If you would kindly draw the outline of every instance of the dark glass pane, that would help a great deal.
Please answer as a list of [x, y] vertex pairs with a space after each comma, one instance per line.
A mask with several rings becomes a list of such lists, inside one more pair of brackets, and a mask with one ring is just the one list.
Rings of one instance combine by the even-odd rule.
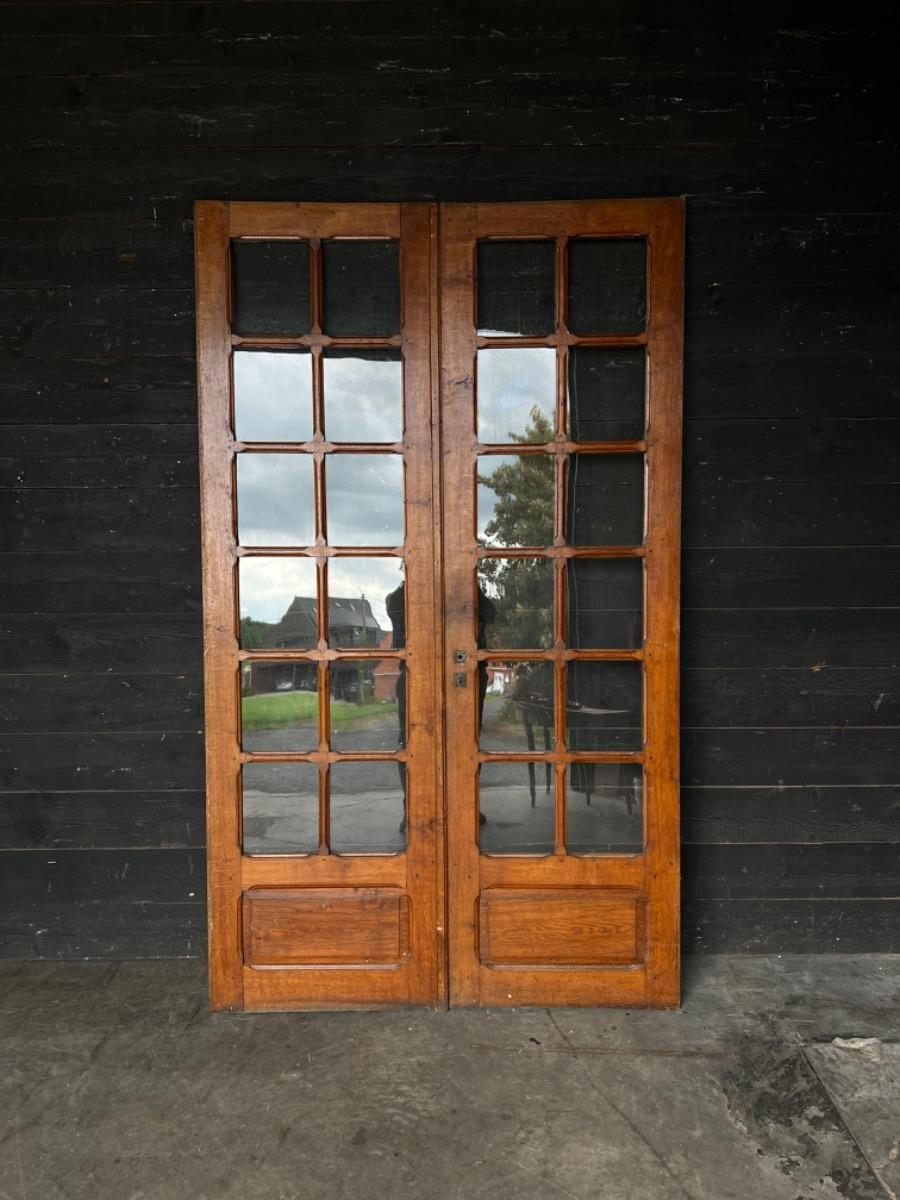
[[579, 547], [599, 547], [612, 546], [637, 547], [643, 542], [644, 464], [642, 455], [573, 454], [569, 461], [568, 486], [568, 544]]
[[553, 624], [554, 566], [551, 560], [539, 558], [492, 559], [480, 561], [478, 568], [479, 607], [478, 616], [479, 645], [484, 648], [498, 649], [531, 649], [550, 647], [553, 642]]
[[478, 245], [478, 332], [484, 336], [509, 335], [543, 336], [552, 333], [555, 327], [555, 244], [550, 241], [480, 241]]
[[399, 333], [401, 327], [399, 245], [398, 241], [352, 241], [334, 240], [323, 243], [324, 308], [323, 323], [324, 332], [331, 336], [391, 336]]
[[584, 442], [593, 441], [637, 440], [643, 438], [645, 430], [645, 353], [643, 348], [620, 350], [581, 346], [571, 348], [569, 356], [569, 419], [571, 440]]
[[341, 659], [330, 664], [331, 722], [330, 744], [332, 749], [343, 752], [392, 751], [406, 747], [406, 683], [405, 662], [395, 658], [373, 659]]
[[568, 563], [568, 619], [567, 644], [577, 649], [639, 649], [643, 642], [643, 571], [641, 559], [571, 559]]
[[528, 455], [509, 455], [479, 456], [477, 460], [478, 478], [477, 506], [478, 538], [484, 544], [497, 547], [545, 547], [553, 544], [554, 512], [554, 459], [546, 453]]
[[316, 664], [301, 660], [266, 660], [241, 663], [241, 720], [243, 749], [253, 752], [276, 752], [283, 751], [305, 753], [316, 749], [319, 742], [317, 718], [318, 706]]
[[403, 460], [399, 455], [383, 454], [330, 454], [325, 463], [327, 506], [328, 540], [331, 545], [351, 546], [399, 546], [404, 539], [404, 491]]
[[479, 350], [477, 360], [478, 438], [483, 443], [541, 443], [551, 441], [555, 435], [556, 371], [556, 353], [551, 347], [523, 347]]
[[347, 649], [359, 646], [377, 646], [396, 649], [405, 647], [405, 592], [402, 560], [397, 558], [354, 558], [332, 557], [328, 561], [329, 624], [329, 644], [332, 648]]
[[277, 854], [298, 854], [314, 852], [318, 844], [318, 769], [310, 763], [247, 763], [242, 768], [242, 816], [244, 853], [252, 855]]
[[233, 299], [233, 331], [240, 335], [302, 336], [310, 331], [309, 286], [309, 248], [305, 241], [233, 241], [232, 246]]
[[300, 442], [309, 440], [313, 434], [312, 385], [311, 355], [307, 352], [279, 352], [237, 351], [233, 358], [235, 435], [241, 441], [275, 442]]
[[580, 335], [631, 334], [643, 332], [646, 321], [646, 242], [641, 239], [573, 239], [568, 246], [569, 275], [568, 288], [569, 295], [568, 324], [570, 331]]
[[325, 413], [325, 435], [330, 442], [399, 442], [403, 436], [403, 388], [401, 350], [354, 350], [326, 350], [323, 358]]
[[330, 769], [330, 844], [334, 853], [398, 853], [406, 847], [406, 765], [397, 762], [359, 761], [334, 763]]
[[550, 751], [555, 746], [553, 672], [552, 663], [542, 662], [481, 662], [478, 667], [480, 722], [479, 747], [486, 751]]
[[633, 752], [642, 750], [642, 665], [636, 662], [599, 662], [577, 661], [567, 665], [567, 714], [568, 750], [576, 752], [609, 751]]
[[245, 546], [307, 546], [315, 541], [313, 473], [313, 459], [305, 454], [271, 453], [242, 453], [237, 456], [238, 541]]
[[483, 763], [479, 772], [479, 795], [481, 820], [479, 840], [481, 852], [487, 854], [521, 854], [542, 855], [553, 853], [555, 838], [555, 793], [552, 764], [515, 762], [511, 763]]
[[317, 642], [317, 574], [315, 561], [310, 559], [261, 556], [239, 558], [240, 640], [241, 648], [314, 649]]
[[636, 764], [606, 764], [577, 762], [569, 765], [567, 772], [566, 807], [567, 811], [567, 850], [574, 854], [639, 853], [643, 851], [643, 778], [641, 766]]

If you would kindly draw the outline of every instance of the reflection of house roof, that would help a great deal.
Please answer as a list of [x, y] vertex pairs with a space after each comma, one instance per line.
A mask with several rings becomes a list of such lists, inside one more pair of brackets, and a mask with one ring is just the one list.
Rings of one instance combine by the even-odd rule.
[[[306, 645], [314, 645], [317, 639], [316, 618], [316, 597], [296, 596], [280, 620], [272, 629], [271, 638], [275, 645], [297, 648]], [[373, 633], [376, 643], [383, 635], [383, 631], [379, 628], [368, 600], [356, 598], [329, 597], [329, 628], [334, 635], [343, 630], [362, 629]]]

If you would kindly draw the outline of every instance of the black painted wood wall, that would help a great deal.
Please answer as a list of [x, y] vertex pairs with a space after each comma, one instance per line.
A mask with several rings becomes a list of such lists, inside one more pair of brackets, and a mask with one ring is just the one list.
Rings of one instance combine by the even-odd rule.
[[191, 212], [193, 199], [510, 199], [687, 195], [689, 228], [684, 541], [684, 839], [686, 948], [710, 951], [898, 951], [898, 573], [897, 240], [893, 81], [877, 65], [889, 8], [809, 6], [819, 24], [753, 6], [655, 3], [203, 3], [3, 3], [0, 63], [6, 163], [0, 230], [0, 341], [3, 433], [0, 613], [2, 955], [46, 958], [202, 955], [204, 947], [203, 773]]

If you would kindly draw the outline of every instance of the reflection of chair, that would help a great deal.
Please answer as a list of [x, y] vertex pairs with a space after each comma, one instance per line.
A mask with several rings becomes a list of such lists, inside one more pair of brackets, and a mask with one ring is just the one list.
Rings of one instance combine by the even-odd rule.
[[[536, 751], [535, 726], [541, 727], [544, 752], [551, 750], [551, 730], [553, 726], [553, 709], [544, 698], [527, 694], [515, 703], [523, 722], [529, 752]], [[579, 735], [595, 727], [597, 716], [623, 712], [627, 710], [586, 708], [570, 704], [567, 708], [567, 720], [570, 748], [579, 748]], [[571, 763], [569, 779], [571, 790], [585, 793], [586, 806], [590, 806], [593, 793], [596, 789], [596, 763], [577, 762]], [[624, 795], [627, 811], [630, 816], [636, 803], [627, 777], [627, 764], [620, 764], [620, 787]], [[536, 803], [536, 774], [534, 762], [528, 762], [529, 789], [532, 808]], [[546, 762], [545, 767], [546, 794], [550, 794], [552, 779], [552, 763]]]
[[[551, 748], [551, 730], [553, 726], [553, 711], [551, 705], [539, 697], [526, 695], [516, 703], [516, 707], [523, 720], [528, 750], [532, 752], [536, 750], [535, 734], [534, 730], [536, 725], [541, 727], [544, 751], [549, 752]], [[529, 789], [532, 808], [536, 803], [536, 775], [534, 762], [528, 762]], [[546, 762], [545, 767], [546, 794], [550, 793], [552, 781], [552, 763]]]

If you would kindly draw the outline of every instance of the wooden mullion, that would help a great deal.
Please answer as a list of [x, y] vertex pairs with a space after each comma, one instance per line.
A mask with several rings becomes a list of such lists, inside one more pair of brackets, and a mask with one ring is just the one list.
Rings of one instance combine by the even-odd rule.
[[312, 335], [322, 335], [323, 287], [323, 260], [321, 238], [315, 237], [309, 240], [309, 292], [311, 327]]

